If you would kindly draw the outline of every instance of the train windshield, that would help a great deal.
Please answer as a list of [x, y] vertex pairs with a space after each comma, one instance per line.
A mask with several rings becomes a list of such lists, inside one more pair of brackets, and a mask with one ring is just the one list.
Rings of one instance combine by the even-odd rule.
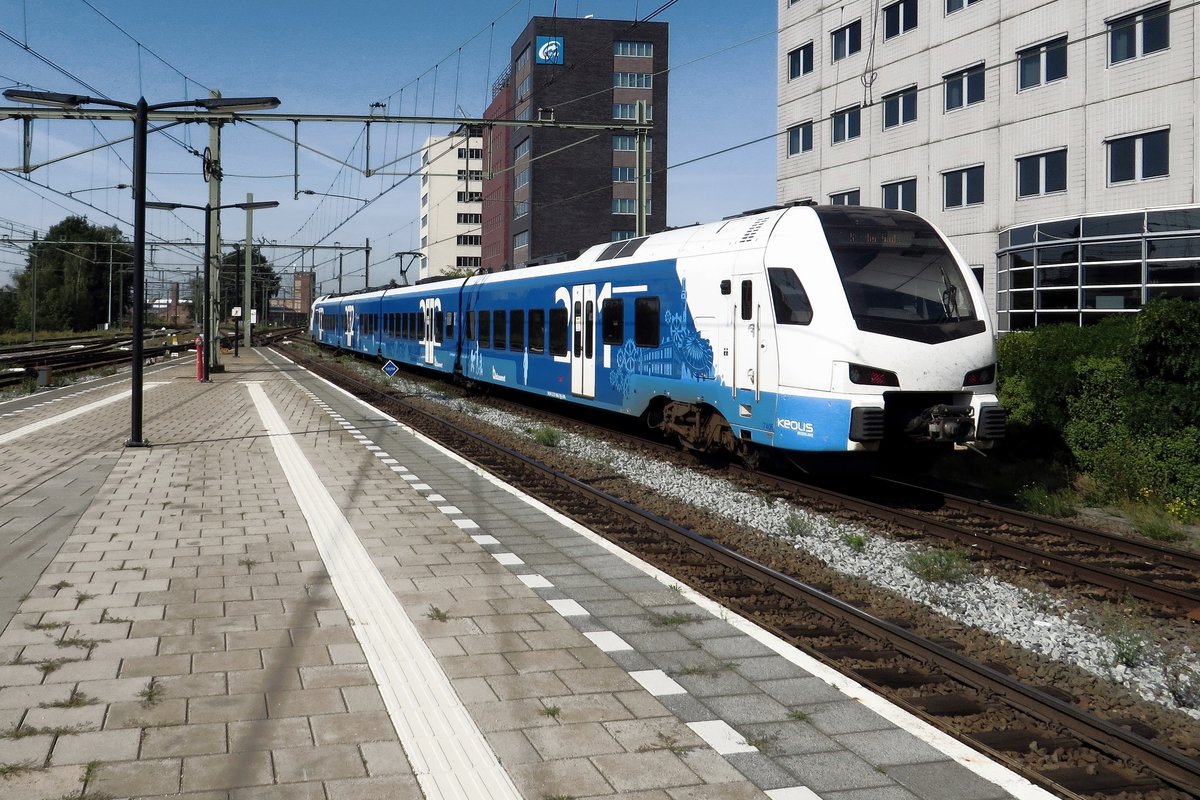
[[930, 343], [951, 340], [983, 331], [986, 327], [975, 311], [963, 272], [942, 239], [928, 223], [912, 214], [862, 207], [829, 207], [815, 209], [824, 227], [825, 234], [858, 329]]

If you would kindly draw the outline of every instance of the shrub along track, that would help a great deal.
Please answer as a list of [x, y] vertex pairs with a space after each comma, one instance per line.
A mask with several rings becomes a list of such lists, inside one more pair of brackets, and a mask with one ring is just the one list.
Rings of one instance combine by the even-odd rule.
[[[1063, 796], [1120, 796], [1164, 800], [1200, 796], [1200, 764], [1196, 760], [1200, 728], [1195, 721], [1140, 700], [1089, 675], [1034, 656], [914, 606], [868, 584], [828, 570], [813, 558], [753, 531], [732, 529], [729, 521], [650, 493], [591, 464], [570, 463], [556, 449], [539, 447], [520, 437], [488, 430], [488, 437], [505, 439], [505, 447], [495, 448], [470, 431], [479, 422], [431, 403], [429, 413], [411, 398], [402, 400], [323, 360], [312, 362], [290, 348], [288, 355], [433, 437], [687, 583], [882, 692], [922, 717], [1008, 762]], [[540, 468], [516, 451], [532, 452], [574, 477]], [[632, 506], [631, 502], [649, 508], [650, 516]]]

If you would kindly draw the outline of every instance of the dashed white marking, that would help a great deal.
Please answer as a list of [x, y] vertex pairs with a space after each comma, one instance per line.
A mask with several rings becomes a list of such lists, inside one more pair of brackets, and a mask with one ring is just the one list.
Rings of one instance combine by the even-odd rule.
[[261, 386], [249, 384], [248, 391], [268, 433], [270, 441], [312, 535], [382, 695], [385, 705], [426, 798], [518, 800], [521, 796], [455, 692], [448, 679], [366, 551], [355, 532], [323, 484]]
[[749, 744], [743, 736], [722, 720], [712, 720], [708, 721], [688, 723], [689, 727], [708, 744], [717, 753], [723, 755], [735, 753], [755, 752], [759, 749]]
[[661, 696], [683, 694], [687, 693], [685, 689], [671, 678], [664, 671], [657, 669], [650, 670], [634, 671], [629, 673], [646, 691], [655, 696]]
[[586, 616], [590, 613], [585, 609], [576, 601], [572, 599], [553, 599], [547, 601], [551, 607], [561, 615], [565, 617], [574, 616]]
[[[66, 412], [34, 422], [4, 434], [0, 434], [0, 445], [8, 443], [90, 412], [130, 397], [132, 391], [125, 391], [109, 397], [89, 403]], [[165, 384], [161, 382], [152, 382], [143, 384], [143, 390], [154, 388]]]
[[489, 534], [476, 534], [470, 537], [478, 544], [485, 545], [499, 544], [499, 540]]
[[432, 487], [427, 484], [418, 482], [412, 484], [411, 488], [418, 491], [430, 491]]
[[441, 506], [437, 506], [438, 510], [443, 513], [448, 515], [455, 514], [461, 514], [462, 512], [458, 507], [451, 505], [445, 505]]
[[509, 566], [522, 565], [525, 563], [520, 557], [512, 553], [504, 552], [506, 553], [497, 553], [493, 555], [497, 562], [503, 565]]
[[445, 502], [446, 498], [439, 494], [434, 493], [427, 496], [427, 500], [434, 503]]
[[799, 787], [788, 787], [765, 791], [766, 796], [772, 800], [823, 800], [820, 796], [807, 787], [797, 786]]
[[520, 575], [516, 576], [529, 588], [550, 588], [554, 585], [547, 579], [539, 574], [530, 574], [528, 575]]
[[477, 523], [469, 519], [455, 519], [453, 521], [455, 525], [464, 530], [477, 529], [480, 527]]
[[615, 652], [630, 651], [634, 648], [615, 633], [610, 631], [600, 631], [598, 632], [587, 632], [583, 634], [603, 651], [608, 653]]

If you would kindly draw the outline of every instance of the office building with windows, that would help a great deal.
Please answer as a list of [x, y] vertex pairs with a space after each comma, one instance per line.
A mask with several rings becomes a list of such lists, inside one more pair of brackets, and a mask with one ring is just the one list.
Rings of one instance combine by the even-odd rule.
[[420, 180], [420, 250], [422, 254], [420, 276], [408, 275], [409, 281], [445, 274], [449, 271], [477, 270], [481, 264], [482, 239], [483, 133], [477, 127], [461, 126], [449, 136], [430, 136], [424, 144], [419, 172]]
[[534, 17], [512, 46], [510, 67], [497, 83], [485, 118], [531, 121], [530, 126], [519, 126], [485, 137], [490, 146], [484, 156], [489, 176], [484, 183], [484, 270], [498, 270], [569, 259], [592, 245], [635, 236], [637, 212], [636, 136], [630, 132], [537, 125], [542, 122], [624, 125], [636, 122], [639, 102], [643, 102], [652, 131], [647, 140], [648, 181], [646, 231], [653, 232], [665, 229], [666, 201], [668, 58], [668, 24], [614, 20]]
[[885, 206], [915, 211], [941, 227], [978, 275], [1001, 332], [1057, 321], [1086, 324], [1112, 313], [1131, 313], [1157, 295], [1200, 296], [1200, 209], [1195, 178], [1198, 93], [1195, 35], [1200, 8], [1179, 2], [1138, 3], [1134, 0], [890, 0], [780, 0], [777, 200]]

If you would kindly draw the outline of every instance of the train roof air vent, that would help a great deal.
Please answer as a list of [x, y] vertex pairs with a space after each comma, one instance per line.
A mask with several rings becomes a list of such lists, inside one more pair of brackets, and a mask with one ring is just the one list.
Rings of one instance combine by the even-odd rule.
[[646, 241], [647, 237], [641, 237], [615, 242], [609, 246], [597, 257], [597, 261], [607, 260], [617, 258], [629, 257]]
[[743, 235], [740, 241], [741, 243], [745, 243], [753, 241], [765, 223], [767, 218], [765, 217], [760, 217], [751, 224]]

